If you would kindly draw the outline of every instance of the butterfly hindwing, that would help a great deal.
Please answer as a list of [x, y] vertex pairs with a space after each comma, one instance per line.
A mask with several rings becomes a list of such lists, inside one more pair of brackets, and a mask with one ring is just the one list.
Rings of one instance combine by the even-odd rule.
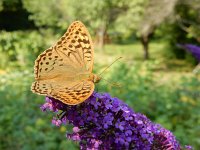
[[81, 81], [83, 82], [76, 83], [71, 86], [63, 87], [55, 90], [55, 89], [53, 90], [51, 95], [55, 98], [60, 100], [61, 101], [66, 104], [73, 105], [79, 104], [80, 103], [84, 101], [93, 93], [94, 89], [94, 83], [90, 81]]
[[51, 86], [47, 83], [49, 82], [43, 81], [36, 81], [32, 83], [32, 85], [31, 90], [35, 93], [37, 93], [41, 95], [49, 95], [51, 92]]
[[92, 93], [94, 89], [94, 83], [90, 81], [86, 81], [76, 82], [67, 85], [56, 83], [54, 81], [53, 85], [51, 82], [41, 81], [37, 81], [33, 83], [32, 87], [32, 91], [35, 93], [40, 93], [40, 95], [47, 95], [51, 97], [53, 97], [61, 101], [66, 104], [73, 105], [79, 104], [89, 97]]

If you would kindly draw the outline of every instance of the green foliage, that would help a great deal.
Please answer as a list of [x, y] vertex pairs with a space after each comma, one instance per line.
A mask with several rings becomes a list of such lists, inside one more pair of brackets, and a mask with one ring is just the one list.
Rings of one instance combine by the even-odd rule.
[[53, 1], [45, 0], [42, 1], [38, 0], [33, 1], [31, 0], [23, 0], [23, 5], [26, 10], [31, 13], [29, 19], [35, 22], [36, 26], [41, 27], [48, 26], [48, 27], [65, 29], [72, 21], [76, 20], [80, 20], [84, 22], [91, 30], [91, 34], [98, 36], [98, 30], [104, 30], [111, 35], [117, 33], [121, 36], [126, 33], [126, 37], [135, 32], [144, 10], [144, 6], [147, 2], [147, 0], [133, 0], [135, 1], [127, 0], [124, 1], [120, 0], [114, 0], [110, 1], [104, 0], [85, 0], [84, 2], [80, 0], [73, 1], [69, 0], [51, 0]]
[[22, 72], [15, 72], [6, 74], [0, 76], [0, 95], [1, 99], [0, 103], [1, 107], [0, 112], [1, 113], [0, 118], [0, 149], [8, 150], [12, 149], [19, 150], [30, 150], [37, 149], [41, 150], [46, 149], [46, 150], [65, 149], [76, 149], [77, 146], [73, 144], [69, 141], [64, 140], [65, 136], [66, 129], [67, 128], [63, 127], [59, 129], [52, 126], [50, 121], [52, 116], [41, 112], [39, 107], [44, 101], [44, 96], [37, 96], [30, 91], [30, 86], [33, 78], [33, 74], [27, 70]]
[[200, 31], [199, 32], [200, 18], [200, 4], [198, 0], [190, 0], [192, 1], [182, 0], [182, 1], [180, 0], [180, 1], [177, 5], [176, 9], [177, 13], [177, 19], [179, 27], [187, 33], [186, 36], [189, 39], [197, 39], [195, 40], [199, 41]]
[[68, 4], [63, 0], [58, 0], [60, 1], [54, 0], [50, 0], [52, 1], [46, 0], [41, 1], [39, 0], [33, 0], [35, 1], [29, 0], [22, 0], [23, 5], [26, 10], [32, 14], [29, 17], [29, 19], [34, 21], [36, 25], [36, 26], [40, 27], [47, 26], [54, 27], [52, 28], [58, 27], [64, 23], [66, 29], [66, 24], [65, 22], [70, 18], [66, 17], [69, 15], [64, 11], [68, 10]]
[[3, 10], [3, 1], [0, 1], [0, 11]]
[[143, 16], [145, 9], [146, 4], [147, 6], [148, 0], [133, 0], [135, 1], [125, 0], [127, 1], [123, 1], [123, 5], [124, 11], [121, 12], [116, 19], [117, 20], [113, 23], [113, 27], [115, 27], [110, 31], [111, 33], [114, 32], [114, 33], [116, 32], [121, 36], [125, 38], [128, 37], [133, 34], [135, 35], [136, 33]]
[[0, 58], [4, 58], [2, 59], [0, 59], [0, 68], [16, 67], [20, 67], [24, 68], [26, 67], [33, 66], [34, 61], [40, 52], [46, 48], [46, 42], [42, 36], [42, 35], [35, 31], [31, 31], [21, 32], [20, 31], [12, 32], [1, 31], [0, 34]]
[[3, 9], [15, 11], [16, 10], [17, 10], [21, 3], [21, 1], [19, 0], [2, 0], [0, 1], [1, 7], [2, 9], [0, 9], [0, 11], [3, 10]]

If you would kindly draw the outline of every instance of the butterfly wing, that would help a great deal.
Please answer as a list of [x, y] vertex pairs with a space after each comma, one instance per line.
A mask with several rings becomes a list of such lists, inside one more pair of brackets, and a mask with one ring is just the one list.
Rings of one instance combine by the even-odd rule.
[[38, 57], [35, 62], [34, 72], [35, 74], [35, 78], [37, 79], [44, 78], [48, 78], [57, 75], [58, 71], [59, 70], [61, 74], [62, 72], [66, 73], [74, 76], [74, 72], [81, 72], [85, 71], [91, 73], [93, 68], [93, 62], [94, 54], [93, 45], [90, 34], [89, 33], [84, 25], [79, 21], [74, 21], [70, 26], [67, 31], [54, 46], [46, 50], [41, 54]]
[[[66, 104], [72, 105], [76, 105], [83, 102], [84, 101], [89, 98], [89, 96], [93, 93], [94, 89], [94, 83], [90, 81], [72, 82], [67, 85], [61, 84], [53, 84], [48, 82], [44, 80], [45, 81], [38, 81], [34, 82], [32, 86], [32, 90], [42, 95], [47, 95], [51, 97], [53, 97], [61, 101]], [[55, 87], [51, 88], [52, 84]], [[42, 88], [41, 86], [42, 84]]]
[[[61, 38], [57, 43], [55, 47], [63, 52], [63, 54], [67, 55], [70, 59], [71, 62], [75, 62], [78, 66], [82, 66], [84, 65], [89, 72], [92, 72], [93, 67], [94, 55], [94, 50], [92, 40], [90, 35], [87, 29], [84, 25], [84, 24], [79, 21], [75, 21], [75, 22], [71, 24], [66, 33]], [[65, 48], [68, 47], [68, 49]]]
[[[67, 31], [54, 46], [46, 50], [41, 54], [38, 57], [35, 62], [34, 70], [36, 82], [32, 83], [32, 92], [43, 95], [51, 96], [55, 98], [60, 98], [61, 101], [67, 104], [78, 104], [77, 100], [79, 99], [79, 103], [83, 101], [89, 97], [92, 93], [94, 89], [94, 82], [88, 81], [88, 77], [81, 79], [77, 78], [78, 75], [84, 74], [88, 75], [92, 72], [93, 64], [93, 44], [90, 36], [85, 26], [79, 21], [75, 21], [75, 22], [71, 24]], [[85, 90], [88, 92], [83, 93], [79, 92], [75, 92], [77, 87], [82, 84], [84, 85], [88, 85], [88, 88], [82, 88], [81, 90]], [[82, 94], [82, 96], [79, 94], [80, 93]]]

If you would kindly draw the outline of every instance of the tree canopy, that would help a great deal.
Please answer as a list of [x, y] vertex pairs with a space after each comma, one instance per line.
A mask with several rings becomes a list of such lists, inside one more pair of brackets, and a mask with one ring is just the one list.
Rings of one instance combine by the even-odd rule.
[[[56, 31], [57, 29], [65, 31], [68, 25], [75, 20], [80, 20], [85, 23], [93, 37], [94, 41], [99, 48], [102, 49], [105, 42], [115, 42], [115, 39], [122, 39], [132, 37], [140, 38], [144, 48], [144, 59], [149, 57], [148, 46], [149, 38], [150, 40], [158, 28], [162, 33], [162, 39], [169, 35], [171, 36], [169, 39], [170, 43], [175, 44], [177, 39], [181, 38], [186, 40], [190, 39], [200, 41], [199, 22], [200, 15], [199, 11], [200, 5], [197, 0], [193, 0], [189, 1], [185, 0], [173, 0], [169, 1], [165, 0], [162, 1], [158, 0], [111, 0], [113, 1], [105, 0], [87, 0], [83, 1], [79, 0], [74, 1], [68, 0], [14, 0], [0, 0], [0, 15], [3, 16], [5, 12], [7, 16], [10, 11], [10, 17], [17, 16], [13, 20], [17, 19], [17, 23], [22, 22], [15, 29], [22, 27], [25, 28], [49, 28]], [[2, 25], [11, 19], [1, 17], [0, 21]], [[173, 38], [178, 36], [174, 30], [179, 30], [184, 33], [178, 38]], [[167, 30], [164, 28], [159, 28], [164, 24], [168, 25]], [[21, 10], [21, 14], [17, 13]], [[25, 17], [21, 16], [25, 14]], [[165, 34], [166, 31], [168, 35]]]

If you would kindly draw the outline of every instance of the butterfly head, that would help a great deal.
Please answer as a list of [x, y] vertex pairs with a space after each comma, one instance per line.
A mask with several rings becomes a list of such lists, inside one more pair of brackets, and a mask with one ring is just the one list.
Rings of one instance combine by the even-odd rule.
[[98, 83], [101, 79], [101, 77], [99, 76], [94, 74], [90, 74], [89, 79], [91, 81], [95, 83]]

